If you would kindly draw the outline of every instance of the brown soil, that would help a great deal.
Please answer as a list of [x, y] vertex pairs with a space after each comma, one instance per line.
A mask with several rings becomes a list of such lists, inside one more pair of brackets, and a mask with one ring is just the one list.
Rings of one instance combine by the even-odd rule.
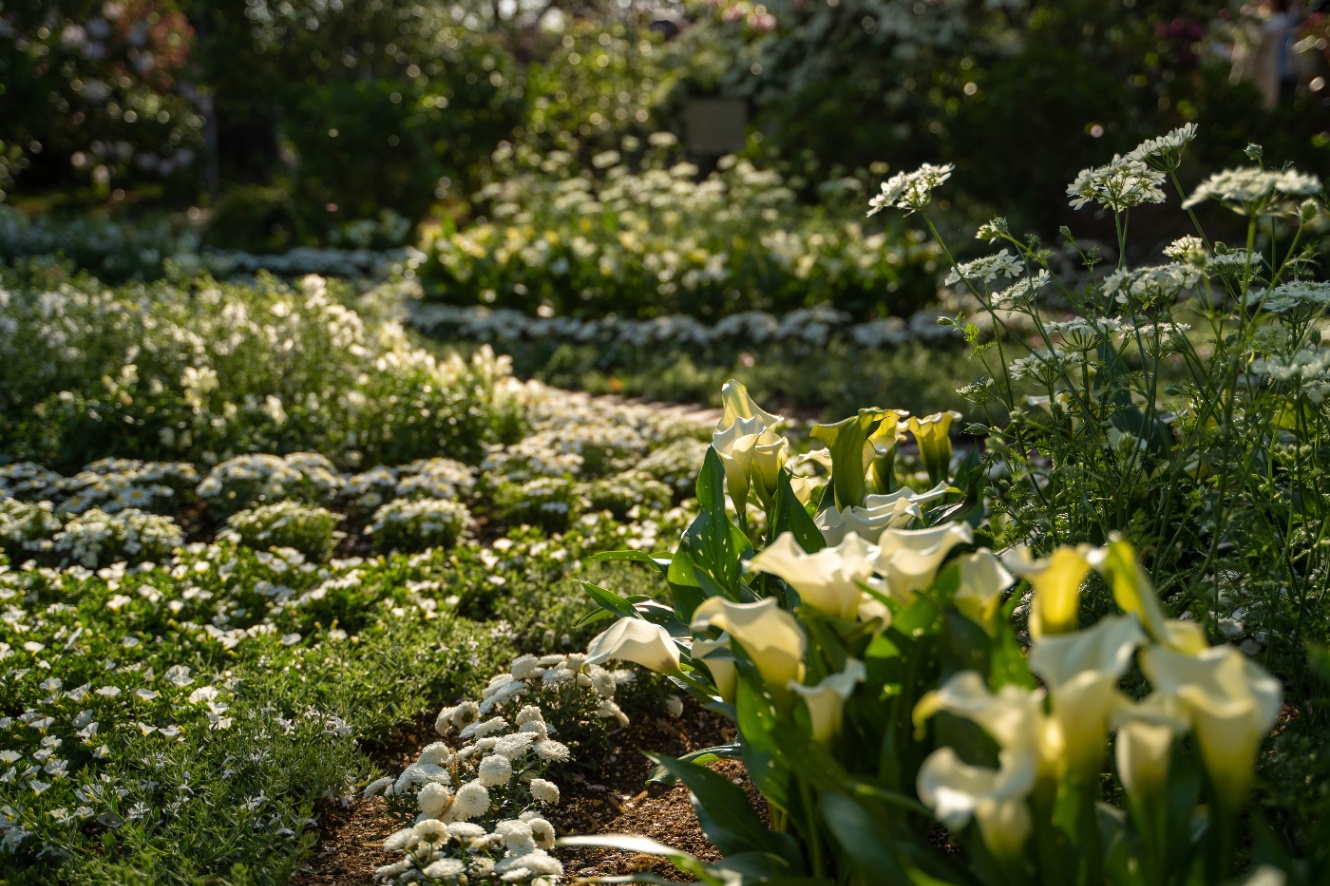
[[[701, 832], [685, 786], [645, 785], [653, 764], [638, 750], [651, 750], [676, 757], [733, 739], [733, 728], [726, 720], [690, 702], [679, 719], [641, 713], [630, 725], [611, 735], [613, 749], [590, 776], [567, 770], [554, 778], [561, 786], [562, 804], [548, 816], [559, 835], [624, 834], [647, 836], [711, 861], [720, 856]], [[292, 881], [297, 886], [370, 886], [375, 869], [401, 856], [381, 850], [383, 839], [400, 826], [389, 814], [383, 799], [356, 800], [348, 810], [329, 805], [319, 810], [320, 842], [308, 864]], [[589, 848], [557, 851], [569, 877], [591, 877], [650, 871], [675, 882], [691, 882], [666, 860], [622, 851]], [[395, 772], [414, 762], [423, 747], [435, 739], [431, 718], [423, 719], [374, 757], [386, 772]], [[709, 766], [742, 786], [765, 821], [766, 805], [748, 779], [740, 761], [721, 761]]]

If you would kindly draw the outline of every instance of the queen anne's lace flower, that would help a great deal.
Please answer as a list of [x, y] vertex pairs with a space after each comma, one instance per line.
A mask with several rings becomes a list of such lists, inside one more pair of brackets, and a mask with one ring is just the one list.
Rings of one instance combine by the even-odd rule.
[[1011, 255], [1006, 248], [996, 254], [961, 264], [954, 268], [943, 281], [948, 285], [954, 285], [962, 280], [986, 283], [994, 280], [1001, 276], [1012, 278], [1020, 277], [1026, 269], [1018, 258]]
[[1106, 166], [1082, 170], [1067, 190], [1071, 207], [1080, 209], [1092, 200], [1116, 212], [1123, 211], [1145, 203], [1164, 203], [1164, 196], [1161, 186], [1165, 177], [1163, 173], [1151, 168], [1141, 160], [1116, 155]]
[[1264, 298], [1262, 305], [1264, 309], [1274, 313], [1291, 313], [1300, 311], [1319, 312], [1330, 307], [1330, 282], [1318, 282], [1295, 280], [1278, 285], [1266, 295], [1264, 291], [1253, 291], [1249, 297], [1252, 302], [1259, 302]]
[[1148, 140], [1126, 155], [1126, 159], [1143, 162], [1157, 169], [1167, 172], [1175, 171], [1181, 163], [1182, 155], [1187, 145], [1196, 138], [1197, 124], [1189, 123], [1182, 127], [1175, 129], [1164, 136]]
[[955, 168], [951, 163], [939, 166], [925, 163], [915, 172], [897, 174], [881, 185], [881, 192], [870, 200], [869, 217], [886, 208], [897, 208], [905, 210], [907, 214], [920, 210], [929, 203], [932, 190], [946, 182]]
[[1243, 215], [1257, 215], [1269, 213], [1295, 198], [1312, 196], [1321, 192], [1322, 184], [1316, 176], [1303, 174], [1294, 170], [1276, 171], [1253, 167], [1229, 169], [1212, 175], [1199, 185], [1192, 195], [1183, 202], [1183, 208], [1191, 208], [1208, 200], [1214, 200]]

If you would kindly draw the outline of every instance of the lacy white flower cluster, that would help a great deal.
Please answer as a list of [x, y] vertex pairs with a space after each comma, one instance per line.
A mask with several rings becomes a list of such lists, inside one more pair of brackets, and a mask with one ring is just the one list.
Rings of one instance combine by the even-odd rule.
[[583, 654], [523, 655], [488, 684], [479, 702], [469, 701], [442, 710], [435, 723], [437, 733], [454, 743], [437, 742], [425, 747], [417, 761], [396, 777], [384, 777], [367, 786], [365, 796], [385, 796], [392, 806], [415, 817], [413, 823], [387, 838], [385, 850], [403, 853], [404, 858], [376, 870], [376, 879], [401, 883], [429, 881], [456, 883], [501, 882], [552, 886], [559, 881], [564, 867], [548, 852], [554, 847], [555, 829], [537, 810], [559, 804], [559, 786], [544, 777], [552, 765], [568, 761], [570, 748], [551, 737], [556, 727], [547, 720], [547, 712], [576, 710], [579, 698], [594, 706], [594, 716], [628, 722], [613, 698], [620, 681], [629, 678], [629, 672], [613, 672], [587, 662]]
[[86, 567], [93, 568], [119, 561], [154, 561], [168, 558], [174, 550], [184, 543], [184, 533], [170, 518], [130, 508], [111, 515], [95, 508], [73, 518], [53, 539], [54, 549]]
[[228, 530], [217, 538], [235, 541], [260, 550], [278, 547], [294, 548], [313, 562], [323, 561], [330, 554], [337, 538], [335, 530], [340, 516], [324, 508], [291, 501], [281, 501], [238, 512], [227, 519]]
[[568, 311], [576, 308], [641, 316], [663, 311], [714, 316], [741, 307], [794, 307], [806, 301], [834, 303], [849, 297], [859, 300], [901, 287], [904, 274], [927, 269], [936, 261], [937, 250], [912, 233], [890, 236], [865, 230], [858, 221], [836, 220], [806, 210], [776, 171], [755, 169], [748, 161], [723, 158], [718, 172], [698, 183], [696, 167], [682, 162], [668, 169], [635, 170], [607, 153], [616, 162], [595, 175], [567, 176], [567, 163], [539, 172], [515, 172], [478, 193], [478, 201], [491, 205], [488, 218], [461, 231], [433, 233], [406, 262], [406, 274], [451, 302]]
[[146, 509], [178, 506], [180, 492], [194, 488], [199, 479], [193, 465], [179, 462], [151, 462], [111, 458], [94, 462], [72, 477], [59, 479], [53, 492], [67, 497], [60, 505], [62, 511], [77, 514], [95, 506], [109, 514], [128, 508]]
[[7, 498], [0, 494], [0, 550], [13, 560], [23, 560], [27, 554], [52, 550], [54, 546], [53, 537], [62, 529], [63, 523], [50, 502], [25, 502], [15, 499]]
[[378, 507], [365, 531], [373, 536], [376, 548], [383, 550], [417, 551], [435, 547], [448, 548], [453, 547], [472, 522], [470, 511], [462, 503], [432, 498], [417, 499], [398, 499]]
[[289, 498], [299, 493], [309, 495], [321, 493], [328, 498], [341, 486], [341, 479], [330, 461], [318, 453], [298, 452], [284, 457], [266, 454], [240, 455], [218, 464], [198, 486], [197, 491], [201, 497], [229, 508], [236, 508]]

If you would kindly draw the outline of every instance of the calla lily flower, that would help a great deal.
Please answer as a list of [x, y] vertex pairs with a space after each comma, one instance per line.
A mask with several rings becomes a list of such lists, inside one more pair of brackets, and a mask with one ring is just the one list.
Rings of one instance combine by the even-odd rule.
[[721, 394], [723, 414], [718, 431], [740, 419], [757, 419], [763, 428], [771, 428], [783, 422], [785, 418], [764, 411], [754, 402], [743, 384], [732, 379], [723, 384]]
[[728, 489], [737, 509], [743, 513], [752, 486], [767, 507], [776, 488], [779, 474], [788, 454], [788, 441], [773, 430], [784, 421], [783, 417], [766, 412], [757, 406], [741, 383], [730, 379], [722, 388], [723, 415], [713, 435], [713, 447], [720, 457], [725, 470]]
[[1110, 724], [1117, 730], [1115, 753], [1118, 774], [1128, 793], [1143, 801], [1159, 796], [1166, 785], [1173, 742], [1188, 730], [1189, 724], [1178, 698], [1157, 691], [1138, 704], [1122, 698]]
[[832, 744], [841, 732], [844, 703], [854, 691], [856, 685], [866, 678], [866, 668], [861, 660], [849, 659], [843, 672], [826, 677], [815, 686], [806, 686], [791, 682], [789, 688], [803, 698], [809, 712], [813, 739], [826, 745]]
[[734, 702], [737, 679], [737, 668], [732, 659], [711, 655], [719, 650], [730, 651], [730, 638], [725, 632], [717, 640], [701, 638], [692, 641], [691, 655], [698, 661], [705, 665], [713, 678], [713, 682], [723, 702], [730, 703]]
[[746, 505], [749, 491], [755, 491], [765, 506], [769, 505], [776, 488], [780, 471], [788, 454], [789, 445], [787, 440], [770, 428], [762, 425], [762, 418], [738, 418], [724, 429], [714, 433], [712, 445], [720, 458], [726, 474], [727, 487], [736, 507], [741, 513]]
[[848, 534], [853, 533], [870, 540], [878, 539], [887, 528], [903, 528], [922, 515], [922, 505], [947, 493], [951, 487], [941, 483], [924, 493], [918, 493], [907, 487], [885, 495], [867, 494], [863, 506], [851, 506], [841, 509], [832, 506], [816, 516], [815, 522], [830, 546], [840, 544]]
[[701, 633], [712, 627], [726, 631], [751, 659], [766, 686], [778, 699], [788, 700], [788, 684], [801, 681], [806, 638], [796, 619], [788, 612], [780, 608], [775, 597], [752, 603], [735, 603], [722, 597], [713, 597], [706, 600], [695, 610], [691, 626], [693, 633]]
[[952, 453], [952, 447], [950, 439], [950, 427], [953, 421], [961, 419], [962, 415], [955, 411], [945, 411], [921, 418], [911, 417], [908, 421], [908, 427], [918, 443], [922, 460], [931, 480], [936, 483], [944, 481], [949, 476]]
[[863, 593], [858, 583], [866, 580], [872, 572], [877, 549], [857, 535], [849, 535], [845, 541], [835, 547], [823, 549], [813, 554], [806, 554], [798, 545], [792, 533], [785, 532], [753, 559], [749, 566], [752, 571], [770, 573], [783, 579], [798, 592], [802, 604], [835, 618], [853, 620], [857, 615], [860, 599]]
[[609, 660], [617, 660], [634, 662], [658, 673], [675, 674], [680, 673], [680, 654], [678, 645], [665, 628], [639, 618], [621, 618], [616, 623], [593, 639], [587, 650], [586, 664], [596, 664]]
[[1045, 682], [1052, 699], [1052, 725], [1058, 730], [1064, 751], [1059, 763], [1078, 778], [1093, 778], [1098, 774], [1106, 742], [1109, 717], [1118, 706], [1117, 682], [1130, 666], [1136, 650], [1147, 640], [1134, 616], [1104, 618], [1088, 629], [1065, 634], [1045, 636], [1036, 643], [1029, 654], [1030, 669]]
[[1222, 804], [1231, 812], [1237, 812], [1249, 792], [1259, 745], [1276, 721], [1281, 705], [1282, 688], [1279, 682], [1232, 646], [1217, 646], [1191, 656], [1158, 646], [1147, 649], [1141, 655], [1141, 667], [1158, 692], [1175, 696], [1187, 714], [1200, 749], [1203, 762]]
[[939, 567], [955, 545], [971, 543], [973, 536], [970, 527], [963, 523], [949, 523], [927, 529], [917, 530], [888, 529], [880, 537], [878, 544], [880, 551], [876, 561], [877, 572], [885, 579], [887, 593], [901, 602], [909, 602], [917, 592], [927, 589], [934, 582]]
[[959, 587], [953, 599], [954, 604], [961, 613], [974, 622], [986, 627], [991, 624], [1001, 602], [1003, 592], [1012, 586], [1016, 580], [1003, 566], [1000, 560], [990, 551], [985, 549], [972, 554], [962, 555], [956, 561], [959, 572]]
[[864, 450], [864, 462], [866, 478], [872, 488], [884, 491], [889, 490], [894, 484], [894, 465], [899, 442], [903, 437], [899, 427], [908, 414], [906, 410], [886, 410], [881, 413], [881, 419], [879, 425], [865, 441]]
[[1095, 549], [1087, 545], [1057, 548], [1045, 561], [1031, 561], [1024, 549], [1005, 558], [1005, 565], [1016, 575], [1029, 581], [1034, 591], [1029, 620], [1031, 636], [1037, 640], [1044, 636], [1073, 631], [1079, 627], [1079, 594], [1081, 585], [1093, 567]]
[[999, 746], [999, 767], [995, 770], [964, 763], [952, 748], [942, 748], [930, 754], [920, 769], [916, 786], [920, 800], [932, 809], [942, 823], [953, 830], [964, 827], [972, 818], [977, 821], [982, 839], [992, 853], [1007, 858], [1019, 853], [1029, 835], [1031, 822], [1026, 800], [1038, 781], [1046, 720], [1042, 712], [1042, 694], [1006, 684], [995, 696], [978, 673], [964, 670], [921, 699], [913, 712], [917, 729], [923, 721], [941, 710], [972, 721], [985, 730]]

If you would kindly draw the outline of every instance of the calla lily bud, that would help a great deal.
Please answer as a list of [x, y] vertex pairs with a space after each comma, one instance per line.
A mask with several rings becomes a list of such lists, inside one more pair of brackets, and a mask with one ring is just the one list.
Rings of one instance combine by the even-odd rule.
[[821, 550], [811, 555], [804, 552], [798, 545], [792, 533], [787, 532], [780, 535], [771, 545], [754, 557], [749, 566], [752, 571], [770, 573], [783, 579], [799, 594], [801, 604], [835, 618], [852, 620], [856, 617], [862, 592], [858, 583], [866, 581], [873, 571], [873, 562], [878, 550], [857, 535], [851, 535], [838, 546]]
[[789, 688], [803, 698], [809, 713], [813, 739], [825, 745], [831, 745], [838, 737], [842, 729], [844, 703], [854, 691], [856, 685], [865, 679], [866, 670], [862, 661], [850, 659], [841, 673], [830, 675], [814, 686], [805, 686], [792, 682]]
[[989, 628], [1002, 601], [1002, 594], [1017, 581], [1003, 566], [1000, 560], [990, 551], [985, 549], [972, 554], [962, 555], [955, 560], [959, 571], [959, 586], [953, 600], [958, 611], [977, 624]]
[[1151, 647], [1141, 654], [1142, 669], [1157, 691], [1175, 696], [1188, 715], [1207, 771], [1221, 803], [1231, 812], [1239, 810], [1249, 791], [1260, 744], [1274, 724], [1281, 706], [1282, 688], [1279, 682], [1232, 646], [1216, 646], [1196, 655], [1187, 655], [1162, 647]]
[[796, 619], [788, 612], [780, 608], [775, 597], [752, 603], [734, 603], [722, 597], [713, 597], [706, 600], [695, 610], [691, 626], [694, 633], [702, 633], [713, 626], [727, 632], [743, 650], [756, 667], [764, 683], [777, 699], [788, 702], [788, 684], [801, 680], [806, 638]]
[[1122, 700], [1111, 721], [1117, 730], [1115, 754], [1118, 774], [1127, 792], [1143, 803], [1162, 795], [1167, 781], [1173, 742], [1188, 730], [1189, 725], [1178, 698], [1156, 691], [1139, 704]]
[[666, 674], [676, 674], [680, 672], [680, 655], [678, 645], [665, 628], [638, 618], [622, 618], [612, 626], [593, 639], [587, 650], [586, 664], [597, 664], [609, 660], [617, 660], [634, 662], [656, 672]]
[[692, 656], [707, 667], [718, 693], [725, 703], [734, 703], [737, 678], [737, 669], [732, 659], [712, 655], [719, 650], [728, 652], [730, 648], [730, 636], [723, 632], [717, 640], [695, 639], [692, 644]]
[[877, 571], [884, 577], [887, 592], [894, 598], [904, 603], [909, 602], [915, 594], [930, 587], [936, 578], [938, 570], [952, 549], [958, 545], [971, 543], [974, 537], [967, 523], [947, 523], [927, 529], [917, 530], [889, 529], [882, 534], [879, 541], [880, 552], [876, 561]]
[[904, 410], [884, 410], [880, 423], [876, 429], [865, 441], [864, 452], [865, 474], [869, 487], [883, 494], [892, 491], [894, 484], [894, 465], [899, 442], [903, 438], [899, 427], [909, 413]]
[[949, 477], [952, 452], [950, 436], [950, 427], [953, 421], [961, 419], [962, 415], [955, 411], [945, 411], [921, 418], [910, 418], [907, 426], [915, 438], [920, 450], [921, 458], [932, 482], [936, 483], [945, 481]]

